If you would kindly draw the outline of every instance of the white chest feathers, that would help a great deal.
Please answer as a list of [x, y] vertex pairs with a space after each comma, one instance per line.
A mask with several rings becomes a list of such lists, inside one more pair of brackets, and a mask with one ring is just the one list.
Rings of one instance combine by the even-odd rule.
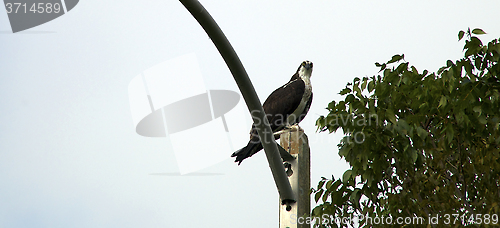
[[311, 96], [312, 92], [312, 88], [310, 80], [310, 78], [306, 76], [300, 78], [304, 81], [305, 88], [304, 89], [304, 93], [299, 104], [299, 105], [294, 111], [287, 119], [287, 123], [288, 125], [292, 125], [299, 122], [298, 121], [299, 119], [303, 119], [303, 117], [299, 117], [304, 114], [304, 110]]

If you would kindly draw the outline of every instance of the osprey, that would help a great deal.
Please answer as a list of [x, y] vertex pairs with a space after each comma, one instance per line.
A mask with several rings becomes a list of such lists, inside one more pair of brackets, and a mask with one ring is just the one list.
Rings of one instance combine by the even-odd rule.
[[[296, 72], [291, 78], [289, 82], [272, 92], [263, 104], [263, 108], [269, 121], [269, 123], [273, 132], [277, 132], [293, 125], [297, 124], [303, 120], [309, 109], [313, 98], [312, 89], [310, 79], [312, 73], [313, 63], [309, 61], [303, 61]], [[250, 140], [246, 146], [239, 150], [233, 153], [231, 157], [236, 157], [235, 162], [239, 162], [238, 165], [245, 159], [253, 155], [264, 148], [261, 143], [256, 129], [253, 124], [250, 133]], [[279, 139], [279, 135], [275, 135], [275, 139]]]

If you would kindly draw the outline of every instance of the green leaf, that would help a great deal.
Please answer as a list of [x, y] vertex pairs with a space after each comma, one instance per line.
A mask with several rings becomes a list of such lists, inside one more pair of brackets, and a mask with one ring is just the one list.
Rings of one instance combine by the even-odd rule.
[[458, 37], [459, 41], [462, 39], [465, 33], [464, 31], [460, 31], [458, 34]]
[[483, 124], [484, 126], [487, 122], [486, 117], [483, 115], [479, 116], [478, 119], [479, 123]]
[[333, 101], [328, 104], [328, 109], [332, 109], [331, 110], [335, 109], [336, 103], [337, 102]]
[[418, 74], [418, 70], [413, 66], [411, 66], [411, 71], [414, 73]]
[[473, 28], [472, 33], [478, 35], [486, 34], [482, 29], [478, 28], [474, 29]]
[[356, 93], [357, 95], [361, 93], [361, 91], [359, 87], [359, 83], [357, 83], [353, 85], [353, 89]]
[[465, 69], [467, 73], [468, 76], [469, 74], [469, 77], [473, 77], [474, 76], [472, 71], [473, 67], [470, 61], [465, 61], [463, 65], [463, 66]]
[[428, 136], [428, 132], [424, 129], [422, 127], [418, 126], [417, 129], [417, 134], [422, 140], [426, 140], [424, 139]]
[[367, 78], [363, 78], [363, 83], [361, 85], [361, 91], [365, 90], [365, 89], [367, 85], [367, 81], [368, 79]]
[[325, 202], [326, 202], [328, 198], [329, 195], [327, 191], [323, 194], [322, 201]]
[[396, 123], [396, 118], [393, 110], [391, 109], [387, 109], [386, 112], [386, 118], [394, 124]]
[[397, 125], [401, 127], [404, 131], [403, 131], [405, 135], [409, 133], [411, 130], [411, 128], [407, 122], [403, 119], [399, 119], [399, 122], [398, 120]]
[[316, 207], [312, 210], [312, 215], [315, 216], [319, 217], [322, 213], [323, 205], [320, 205]]
[[344, 95], [351, 92], [352, 90], [349, 88], [343, 88], [345, 89], [341, 90], [339, 94], [342, 95]]
[[349, 170], [345, 171], [342, 177], [343, 182], [345, 183], [350, 179], [352, 174], [352, 170]]
[[401, 60], [402, 58], [403, 60], [404, 55], [397, 55], [397, 54], [393, 56], [392, 59], [387, 62], [387, 64], [393, 63]]
[[386, 67], [387, 65], [385, 63], [381, 65], [379, 72], [383, 71]]
[[354, 203], [355, 207], [359, 208], [359, 202], [361, 194], [360, 193], [359, 189], [356, 188], [351, 194], [349, 198], [350, 200], [350, 201]]
[[447, 67], [443, 66], [444, 67], [439, 68], [437, 72], [437, 74], [441, 74]]
[[447, 60], [447, 67], [450, 67], [454, 65], [452, 61], [451, 60]]
[[442, 95], [439, 103], [438, 108], [443, 107], [445, 107], [447, 103], [447, 99], [446, 96], [443, 95], [443, 97]]
[[326, 180], [323, 176], [322, 180], [318, 183], [317, 189], [321, 189], [324, 185], [326, 181]]
[[333, 180], [329, 180], [326, 184], [325, 188], [326, 186], [326, 189], [330, 189], [331, 186], [333, 182]]
[[481, 106], [475, 106], [473, 109], [474, 112], [478, 113], [478, 116], [480, 116], [482, 112], [481, 110]]
[[410, 151], [412, 160], [412, 163], [415, 163], [418, 157], [418, 154], [416, 150], [415, 149], [411, 149]]
[[349, 103], [353, 101], [354, 101], [355, 98], [353, 94], [350, 94], [346, 97], [345, 101]]
[[315, 202], [317, 203], [321, 197], [322, 193], [323, 195], [324, 189], [320, 189], [320, 191], [318, 191], [315, 195]]
[[451, 124], [447, 126], [446, 131], [446, 135], [448, 143], [451, 143], [455, 135], [454, 134], [453, 124], [452, 126]]
[[374, 86], [375, 84], [373, 80], [369, 82], [368, 85], [368, 92], [370, 92], [370, 93], [374, 90]]
[[336, 191], [337, 189], [340, 185], [342, 183], [341, 180], [337, 180], [337, 182], [336, 180], [328, 190], [332, 192], [332, 191]]
[[344, 157], [347, 156], [350, 151], [350, 147], [346, 146], [342, 146], [344, 147], [340, 148], [338, 153], [340, 157]]

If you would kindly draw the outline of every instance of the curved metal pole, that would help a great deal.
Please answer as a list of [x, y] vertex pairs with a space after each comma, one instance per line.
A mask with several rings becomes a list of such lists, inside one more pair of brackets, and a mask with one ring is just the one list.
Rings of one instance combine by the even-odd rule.
[[241, 92], [251, 114], [259, 136], [263, 145], [270, 168], [283, 204], [289, 204], [295, 202], [292, 190], [283, 166], [273, 134], [266, 116], [253, 86], [239, 58], [224, 34], [211, 16], [201, 4], [196, 0], [179, 0], [198, 22], [208, 35], [222, 56], [234, 78]]

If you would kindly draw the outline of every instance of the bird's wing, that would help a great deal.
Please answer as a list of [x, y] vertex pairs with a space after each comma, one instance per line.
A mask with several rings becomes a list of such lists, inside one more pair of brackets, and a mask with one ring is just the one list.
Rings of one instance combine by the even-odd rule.
[[287, 115], [292, 114], [299, 105], [305, 90], [305, 84], [303, 80], [293, 80], [281, 87], [272, 92], [263, 104], [263, 108], [267, 115], [270, 124], [273, 131], [276, 131], [283, 127], [287, 117]]
[[298, 122], [300, 123], [305, 117], [309, 110], [312, 103], [313, 94], [312, 91], [308, 101], [307, 102], [303, 112], [299, 117]]

